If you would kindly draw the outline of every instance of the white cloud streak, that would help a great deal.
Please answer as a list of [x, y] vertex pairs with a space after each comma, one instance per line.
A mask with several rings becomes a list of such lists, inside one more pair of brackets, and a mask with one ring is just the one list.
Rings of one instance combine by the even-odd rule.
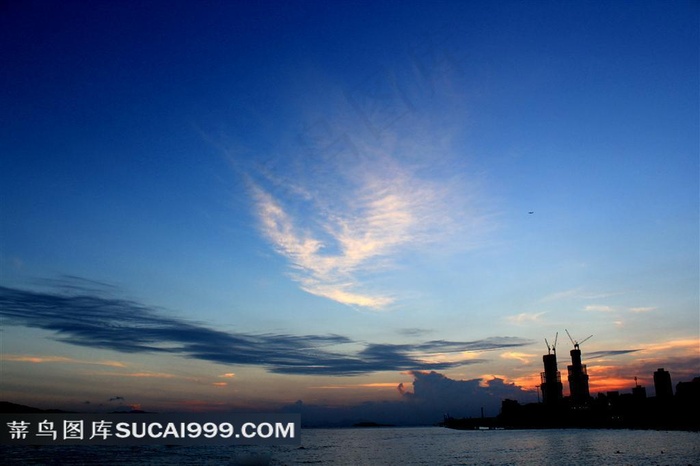
[[656, 307], [649, 306], [647, 307], [633, 307], [629, 308], [629, 311], [633, 313], [644, 313], [651, 312], [656, 310]]
[[332, 212], [317, 211], [311, 220], [292, 217], [280, 201], [257, 185], [252, 188], [263, 232], [278, 252], [289, 260], [293, 269], [292, 276], [309, 293], [347, 304], [376, 309], [384, 307], [395, 299], [385, 294], [358, 292], [357, 273], [381, 269], [387, 265], [386, 260], [401, 247], [410, 244], [425, 243], [430, 239], [425, 227], [430, 218], [426, 209], [433, 194], [423, 189], [411, 190], [400, 181], [395, 180], [390, 185], [375, 179], [364, 179], [353, 205], [346, 205]]
[[[450, 85], [457, 70], [444, 69], [440, 80], [423, 87], [411, 86], [412, 92], [380, 73], [350, 89], [340, 90], [329, 86], [320, 98], [304, 105], [317, 107], [298, 113], [319, 115], [319, 110], [328, 117], [312, 117], [291, 137], [283, 137], [265, 160], [237, 160], [235, 165], [245, 173], [261, 232], [279, 254], [289, 261], [291, 278], [306, 292], [348, 305], [377, 310], [386, 308], [400, 299], [398, 292], [385, 284], [382, 273], [399, 265], [404, 253], [419, 254], [439, 246], [443, 250], [469, 249], [482, 246], [485, 233], [495, 226], [493, 211], [485, 205], [479, 175], [472, 175], [466, 164], [467, 158], [454, 143], [465, 126], [463, 102]], [[414, 71], [410, 65], [404, 74], [409, 81]], [[321, 92], [315, 87], [310, 96]]]
[[540, 299], [540, 302], [544, 303], [551, 302], [556, 302], [572, 300], [594, 300], [605, 299], [627, 293], [626, 291], [596, 292], [591, 291], [580, 288], [575, 288], [573, 289], [565, 290], [549, 294]]
[[398, 299], [390, 292], [370, 285], [367, 276], [394, 267], [401, 252], [420, 252], [428, 246], [443, 243], [457, 232], [468, 230], [462, 237], [464, 247], [474, 246], [474, 239], [488, 222], [485, 216], [474, 215], [475, 207], [464, 191], [456, 190], [454, 177], [430, 178], [420, 176], [416, 168], [401, 163], [386, 152], [369, 147], [366, 156], [347, 161], [331, 161], [333, 175], [318, 176], [321, 171], [328, 171], [328, 161], [323, 161], [323, 168], [310, 163], [306, 173], [288, 182], [278, 174], [272, 176], [264, 172], [249, 177], [249, 185], [262, 232], [278, 253], [288, 259], [291, 267], [291, 276], [306, 292], [348, 305], [377, 310], [385, 308]]
[[606, 305], [586, 305], [584, 309], [585, 311], [600, 312], [613, 312], [614, 308], [610, 306]]
[[545, 312], [539, 312], [537, 313], [521, 313], [516, 315], [505, 317], [510, 322], [516, 324], [522, 324], [530, 322], [536, 322], [540, 321], [542, 316], [546, 314]]
[[4, 361], [23, 362], [27, 362], [35, 364], [54, 363], [80, 364], [95, 365], [111, 367], [127, 367], [124, 363], [116, 361], [98, 361], [80, 360], [72, 358], [59, 356], [39, 356], [17, 355], [6, 354], [1, 356], [0, 360]]

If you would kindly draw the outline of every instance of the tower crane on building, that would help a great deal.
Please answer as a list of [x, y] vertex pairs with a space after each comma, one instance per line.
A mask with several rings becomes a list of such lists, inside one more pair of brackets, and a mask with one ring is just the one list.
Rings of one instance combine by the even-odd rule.
[[580, 345], [592, 337], [592, 335], [579, 342], [573, 339], [567, 329], [565, 329], [574, 347], [570, 352], [572, 364], [567, 366], [571, 400], [574, 405], [583, 405], [587, 403], [590, 398], [588, 382], [589, 377], [587, 373], [586, 365], [582, 364]]
[[563, 398], [562, 386], [560, 373], [557, 368], [556, 351], [556, 346], [558, 338], [558, 331], [555, 337], [554, 344], [551, 346], [545, 337], [545, 342], [548, 350], [548, 354], [543, 356], [544, 370], [541, 374], [541, 383], [540, 387], [543, 397], [543, 402], [547, 405], [553, 406], [558, 404]]
[[555, 337], [554, 344], [550, 346], [546, 338], [545, 337], [545, 342], [548, 349], [548, 354], [552, 354], [552, 353], [556, 355], [556, 346], [558, 338], [558, 331], [555, 335]]
[[586, 338], [580, 342], [574, 340], [571, 336], [567, 329], [565, 329], [566, 332], [574, 347], [574, 349], [579, 349], [580, 345], [581, 344], [593, 337], [593, 335], [591, 335]]

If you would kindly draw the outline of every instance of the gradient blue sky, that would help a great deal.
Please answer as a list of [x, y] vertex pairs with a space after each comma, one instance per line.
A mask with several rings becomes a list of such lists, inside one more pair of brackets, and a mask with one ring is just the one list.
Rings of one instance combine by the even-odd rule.
[[45, 407], [108, 406], [123, 402], [147, 409], [276, 408], [299, 400], [321, 409], [384, 401], [398, 407], [468, 386], [498, 399], [502, 392], [533, 401], [546, 344], [559, 331], [560, 369], [564, 371], [570, 345], [565, 328], [578, 340], [594, 334], [582, 347], [593, 390], [630, 389], [636, 376], [651, 389], [653, 370], [666, 366], [676, 383], [700, 375], [698, 3], [693, 1], [577, 2], [219, 2], [6, 1], [0, 8], [0, 169], [2, 324], [2, 399]]

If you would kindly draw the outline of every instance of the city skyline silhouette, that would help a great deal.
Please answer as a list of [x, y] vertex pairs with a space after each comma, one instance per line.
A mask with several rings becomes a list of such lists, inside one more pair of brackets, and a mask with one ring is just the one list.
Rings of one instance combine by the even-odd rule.
[[[525, 404], [572, 398], [582, 403], [598, 394], [645, 387], [647, 398], [657, 397], [653, 373], [663, 367], [674, 383], [691, 381], [700, 374], [700, 164], [697, 132], [700, 122], [698, 2], [602, 2], [375, 2], [155, 0], [134, 5], [98, 0], [87, 8], [79, 2], [4, 2], [0, 8], [3, 103], [0, 107], [0, 399], [35, 408], [107, 412], [119, 409], [159, 412], [302, 411], [308, 423], [355, 420], [408, 424], [443, 418], [496, 417], [505, 399]], [[557, 336], [558, 368], [544, 368], [544, 359]]]

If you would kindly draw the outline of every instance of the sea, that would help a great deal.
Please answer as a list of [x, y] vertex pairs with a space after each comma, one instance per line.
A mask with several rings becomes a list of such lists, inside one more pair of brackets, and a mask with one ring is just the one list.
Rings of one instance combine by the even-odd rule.
[[576, 429], [554, 430], [452, 430], [440, 427], [378, 427], [367, 428], [301, 429], [301, 445], [289, 446], [133, 446], [0, 446], [0, 463], [7, 465], [21, 464], [72, 465], [311, 465], [595, 465], [700, 465], [700, 433], [679, 431]]

